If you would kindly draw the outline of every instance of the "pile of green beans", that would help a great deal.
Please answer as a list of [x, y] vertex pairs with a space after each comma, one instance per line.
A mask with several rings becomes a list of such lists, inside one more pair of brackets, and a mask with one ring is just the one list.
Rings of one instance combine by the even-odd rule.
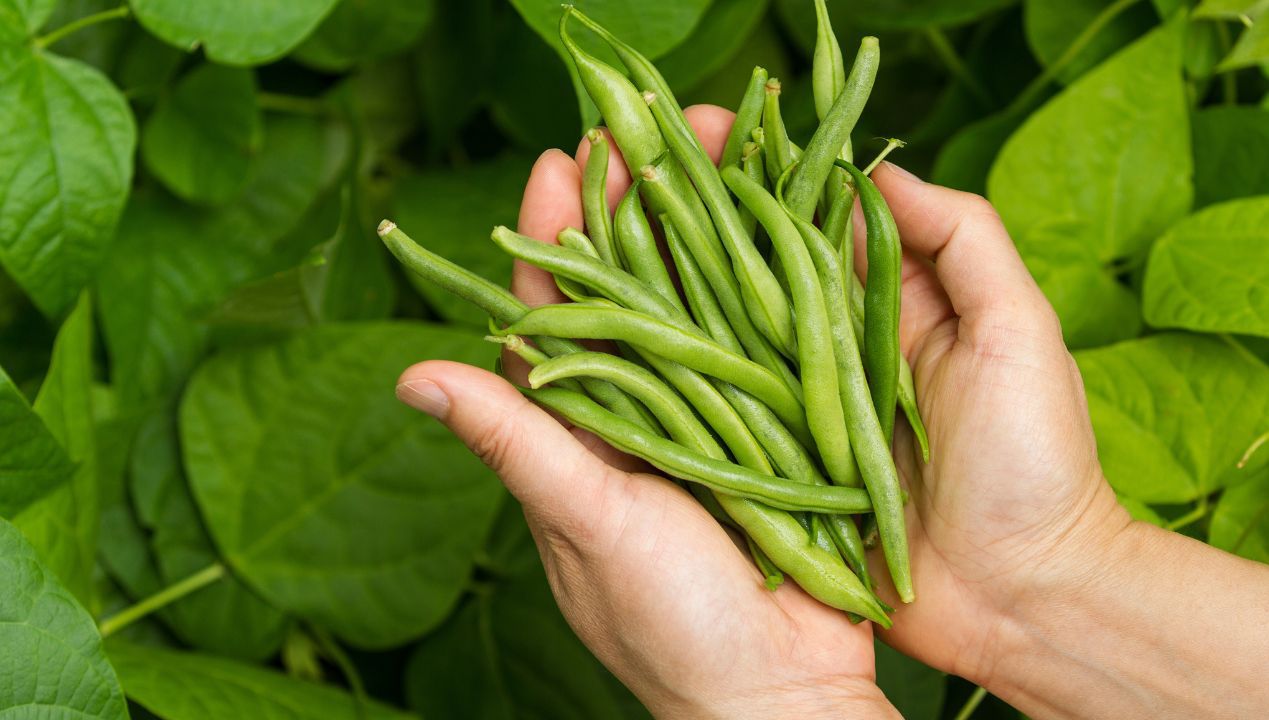
[[[747, 84], [718, 167], [708, 157], [663, 78], [651, 62], [575, 8], [565, 6], [559, 35], [634, 180], [613, 213], [608, 202], [609, 136], [597, 128], [586, 133], [591, 153], [581, 175], [585, 229], [566, 228], [552, 245], [497, 226], [492, 241], [510, 256], [549, 272], [570, 302], [530, 309], [509, 292], [428, 251], [386, 219], [378, 233], [405, 267], [488, 312], [494, 340], [531, 367], [525, 396], [684, 483], [709, 513], [743, 540], [767, 586], [774, 590], [788, 575], [817, 600], [888, 628], [890, 608], [878, 598], [867, 568], [865, 537], [876, 535], [897, 597], [904, 603], [914, 600], [902, 491], [891, 449], [897, 410], [902, 409], [922, 453], [929, 457], [925, 429], [918, 414], [911, 372], [899, 349], [901, 247], [896, 226], [879, 188], [854, 164], [850, 135], [871, 91], [881, 52], [876, 38], [865, 37], [848, 72], [822, 0], [816, 0], [818, 24], [812, 84], [820, 125], [802, 149], [790, 138], [780, 113], [780, 81], [756, 67]], [[624, 65], [624, 72], [588, 54], [573, 40], [570, 21], [598, 36]], [[854, 275], [852, 206], [862, 205], [868, 274], [866, 286]], [[614, 341], [619, 355], [584, 349], [581, 339]]]

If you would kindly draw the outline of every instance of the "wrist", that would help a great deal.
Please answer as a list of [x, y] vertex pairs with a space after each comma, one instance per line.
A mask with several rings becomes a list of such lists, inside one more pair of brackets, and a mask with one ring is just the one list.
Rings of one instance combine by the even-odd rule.
[[680, 698], [670, 706], [653, 710], [655, 717], [663, 719], [701, 719], [756, 720], [777, 717], [798, 717], [804, 720], [882, 720], [892, 718], [903, 720], [901, 716], [873, 681], [863, 678], [837, 678], [820, 682], [790, 683], [774, 687], [768, 686], [730, 694], [725, 697], [712, 696], [694, 699]]

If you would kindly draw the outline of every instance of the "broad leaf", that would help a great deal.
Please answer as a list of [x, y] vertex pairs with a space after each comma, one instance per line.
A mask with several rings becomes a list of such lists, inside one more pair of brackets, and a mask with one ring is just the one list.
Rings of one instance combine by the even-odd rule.
[[1217, 72], [1226, 72], [1263, 63], [1269, 62], [1269, 3], [1259, 1], [1246, 3], [1245, 15], [1239, 17], [1249, 21], [1249, 25], [1243, 30], [1233, 48], [1217, 67]]
[[302, 61], [317, 68], [329, 71], [341, 71], [368, 60], [384, 57], [402, 51], [414, 42], [434, 15], [434, 0], [341, 0], [313, 34], [296, 50], [295, 56]]
[[[498, 223], [514, 227], [522, 193], [532, 161], [518, 155], [464, 168], [422, 173], [402, 180], [394, 190], [393, 218], [406, 233], [431, 250], [494, 282], [505, 285], [509, 282], [512, 263], [489, 239], [490, 229]], [[465, 302], [407, 273], [414, 285], [444, 319], [468, 323], [483, 328], [487, 325], [485, 315]]]
[[965, 126], [949, 139], [939, 151], [931, 176], [932, 181], [939, 184], [978, 194], [986, 194], [989, 172], [1001, 148], [1022, 122], [1024, 118], [1019, 115], [996, 114]]
[[905, 655], [878, 640], [875, 644], [877, 683], [905, 720], [937, 720], [943, 707], [947, 686], [947, 675]]
[[[752, 52], [745, 42], [766, 13], [770, 0], [714, 0], [692, 34], [673, 50], [658, 60], [657, 66], [676, 93], [692, 88], [721, 69], [743, 46]], [[747, 64], [753, 65], [755, 58], [746, 58]]]
[[0, 170], [0, 262], [47, 316], [57, 316], [72, 302], [97, 269], [124, 206], [132, 176], [136, 129], [127, 101], [102, 73], [84, 64], [41, 51], [25, 48], [0, 54]]
[[496, 40], [498, 71], [493, 74], [490, 92], [490, 109], [497, 126], [521, 147], [536, 154], [546, 147], [573, 148], [578, 142], [579, 115], [569, 71], [558, 55], [540, 37], [514, 16], [501, 22]]
[[[659, 58], [685, 40], [704, 16], [711, 0], [647, 0], [637, 3], [624, 2], [620, 0], [580, 0], [572, 4], [621, 39], [651, 59]], [[553, 0], [510, 0], [527, 24], [532, 28], [563, 56], [565, 52], [559, 37], [559, 23], [563, 12], [560, 3]], [[570, 26], [570, 33], [586, 36], [590, 33], [579, 22]]]
[[[1264, 430], [1263, 421], [1269, 414], [1269, 368], [1234, 343], [1209, 336], [1168, 333], [1075, 354], [1083, 377], [1103, 471], [1118, 493], [1148, 503], [1184, 503], [1228, 486], [1249, 471], [1236, 469], [1236, 463], [1253, 439]], [[1266, 465], [1264, 457], [1254, 459], [1252, 470]]]
[[285, 55], [313, 31], [334, 6], [337, 0], [202, 0], [192, 3], [187, 0], [131, 0], [131, 6], [141, 24], [149, 31], [175, 46], [191, 52], [201, 46], [211, 60], [230, 65], [252, 65], [265, 63]]
[[1209, 542], [1216, 547], [1259, 562], [1269, 563], [1269, 474], [1262, 470], [1260, 478], [1242, 482], [1228, 489], [1223, 493], [1211, 519]]
[[494, 63], [495, 45], [493, 0], [466, 0], [462, 2], [440, 2], [437, 11], [437, 19], [424, 33], [417, 52], [418, 62], [417, 80], [422, 106], [422, 115], [428, 129], [428, 147], [434, 156], [452, 148], [459, 130], [488, 99], [488, 89], [497, 73]]
[[330, 628], [354, 645], [383, 648], [416, 637], [437, 624], [451, 608], [468, 577], [475, 554], [494, 515], [500, 494], [488, 471], [440, 425], [404, 407], [392, 394], [396, 377], [412, 362], [441, 357], [487, 366], [495, 353], [474, 334], [418, 324], [382, 323], [316, 327], [278, 345], [226, 353], [205, 363], [191, 382], [182, 404], [181, 427], [185, 462], [199, 507], [220, 550], [233, 568], [275, 605]]
[[92, 306], [86, 292], [63, 324], [55, 343], [50, 367], [33, 407], [76, 466], [70, 481], [59, 486], [14, 517], [14, 522], [36, 549], [45, 564], [86, 606], [93, 607], [93, 579], [99, 523], [99, 487], [92, 391], [93, 325]]
[[887, 28], [919, 28], [931, 25], [954, 25], [969, 21], [1011, 4], [1015, 0], [857, 0], [848, 4], [849, 14], [855, 21], [870, 27]]
[[259, 151], [262, 140], [261, 118], [256, 102], [256, 86], [252, 71], [205, 63], [184, 76], [173, 91], [161, 100], [145, 124], [142, 137], [142, 152], [148, 169], [175, 194], [189, 201], [211, 204], [222, 204], [234, 198], [246, 183], [252, 158]]
[[1146, 268], [1143, 303], [1147, 322], [1158, 327], [1177, 327], [1205, 332], [1224, 332], [1269, 336], [1269, 195], [1214, 205], [1179, 222], [1154, 245]]
[[351, 694], [333, 687], [288, 677], [276, 671], [212, 656], [138, 645], [112, 640], [106, 649], [130, 700], [161, 717], [183, 720], [222, 720], [226, 718], [250, 718], [254, 720], [306, 720], [311, 718], [359, 720], [363, 718], [377, 720], [404, 720], [413, 716], [376, 702], [359, 703]]
[[1214, 107], [1201, 110], [1192, 116], [1195, 171], [1195, 206], [1201, 207], [1226, 200], [1257, 195], [1269, 195], [1269, 108], [1237, 106], [1233, 107]]
[[89, 717], [107, 720], [124, 720], [129, 716], [117, 677], [106, 657], [93, 619], [38, 558], [35, 551], [14, 526], [0, 519], [0, 596], [0, 673], [4, 689], [0, 696], [0, 716], [19, 718]]
[[[1064, 54], [1071, 44], [1109, 5], [1105, 0], [1024, 0], [1024, 13], [1026, 37], [1036, 56], [1047, 67]], [[1113, 17], [1109, 23], [1099, 29], [1085, 48], [1074, 57], [1056, 76], [1061, 82], [1068, 84], [1112, 54], [1150, 29], [1157, 21], [1155, 12], [1143, 2]]]
[[1148, 505], [1139, 500], [1121, 495], [1117, 495], [1117, 499], [1121, 505], [1125, 508], [1133, 519], [1143, 521], [1163, 528], [1167, 521]]
[[4, 371], [0, 368], [0, 428], [4, 428], [0, 441], [0, 517], [13, 517], [69, 480], [75, 472], [75, 466], [58, 441], [31, 407], [21, 392]]
[[[988, 178], [988, 195], [995, 204], [1029, 266], [1056, 261], [1085, 264], [1084, 273], [1099, 272], [1113, 283], [1113, 262], [1137, 258], [1165, 228], [1189, 210], [1192, 194], [1187, 105], [1181, 69], [1183, 24], [1175, 22], [1149, 34], [1087, 74], [1031, 116], [1005, 144]], [[1094, 298], [1086, 304], [1059, 307], [1068, 344], [1079, 346], [1130, 335], [1131, 326], [1124, 328], [1083, 309], [1098, 307]], [[1043, 289], [1052, 297], [1060, 288], [1052, 277], [1038, 277]]]

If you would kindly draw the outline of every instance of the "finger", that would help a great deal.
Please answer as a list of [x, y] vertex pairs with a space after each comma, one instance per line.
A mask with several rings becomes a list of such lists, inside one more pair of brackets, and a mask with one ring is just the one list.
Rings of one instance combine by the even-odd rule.
[[598, 506], [599, 495], [612, 489], [604, 487], [621, 481], [621, 475], [583, 445], [576, 435], [514, 389], [506, 380], [486, 371], [455, 362], [427, 361], [408, 368], [398, 380], [397, 395], [403, 402], [440, 420], [502, 479], [509, 491], [527, 507], [539, 514], [582, 517]]
[[714, 164], [719, 162], [729, 133], [735, 120], [735, 113], [722, 107], [711, 105], [693, 105], [684, 110], [685, 117], [696, 133], [702, 145]]
[[[582, 228], [583, 216], [580, 195], [581, 175], [574, 161], [560, 150], [552, 149], [542, 154], [535, 163], [525, 188], [519, 215], [518, 229], [520, 233], [543, 242], [555, 243], [557, 234], [566, 227]], [[549, 273], [517, 260], [514, 264], [511, 287], [514, 294], [530, 306], [563, 302], [567, 299], [558, 289]]]
[[[631, 184], [631, 178], [620, 150], [607, 128], [598, 128], [605, 136], [609, 153], [606, 182], [606, 195], [609, 212], [612, 213]], [[583, 172], [589, 159], [592, 147], [590, 142], [584, 137], [580, 142], [574, 157], [579, 173]]]
[[889, 205], [905, 247], [931, 261], [956, 313], [972, 327], [983, 324], [1018, 328], [1042, 325], [1052, 319], [1052, 310], [1026, 268], [994, 208], [980, 196], [925, 183], [890, 163], [882, 163], [871, 176]]

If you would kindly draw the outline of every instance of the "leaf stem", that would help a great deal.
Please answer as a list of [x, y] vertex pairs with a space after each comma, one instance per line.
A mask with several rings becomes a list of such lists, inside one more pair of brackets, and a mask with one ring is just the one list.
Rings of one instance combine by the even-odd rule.
[[969, 69], [959, 55], [941, 28], [935, 26], [931, 26], [924, 29], [924, 34], [935, 53], [954, 78], [965, 86], [986, 109], [993, 109], [996, 105], [989, 91]]
[[176, 583], [105, 619], [99, 625], [100, 633], [103, 638], [107, 637], [173, 602], [215, 582], [225, 576], [227, 570], [223, 564], [216, 562]]
[[976, 688], [955, 717], [955, 720], [968, 720], [987, 695], [986, 689], [980, 686]]
[[[1220, 73], [1222, 88], [1222, 98], [1225, 105], [1232, 106], [1237, 105], [1237, 82], [1236, 71], [1227, 70]], [[1233, 41], [1227, 23], [1218, 20], [1215, 24], [1222, 58], [1228, 55], [1233, 45]]]
[[1117, 0], [1096, 16], [1067, 47], [1059, 57], [1047, 67], [1030, 83], [1024, 88], [1010, 105], [1005, 109], [1004, 114], [1009, 115], [1021, 114], [1029, 110], [1032, 104], [1056, 76], [1070, 64], [1109, 23], [1140, 0]]
[[80, 30], [99, 23], [129, 17], [130, 11], [126, 4], [121, 6], [89, 15], [70, 22], [55, 30], [35, 39], [34, 44], [36, 48], [43, 49]]
[[1176, 531], [1197, 521], [1206, 515], [1209, 509], [1209, 499], [1207, 495], [1202, 495], [1195, 508], [1169, 522], [1164, 526], [1166, 530]]
[[309, 629], [311, 634], [317, 641], [321, 651], [329, 657], [339, 668], [345, 679], [348, 683], [353, 695], [355, 704], [355, 712], [357, 720], [364, 720], [366, 715], [367, 697], [363, 681], [356, 667], [342, 647], [334, 640], [324, 628], [310, 624]]
[[256, 97], [258, 106], [262, 109], [292, 114], [315, 116], [326, 116], [332, 114], [331, 108], [321, 99], [267, 92], [259, 92]]
[[888, 138], [886, 146], [871, 162], [862, 172], [865, 176], [870, 175], [873, 170], [896, 148], [902, 148], [906, 146], [906, 142], [896, 138]]
[[1269, 431], [1268, 431], [1255, 438], [1236, 464], [1237, 469], [1244, 469], [1250, 461], [1254, 454], [1269, 441]]

